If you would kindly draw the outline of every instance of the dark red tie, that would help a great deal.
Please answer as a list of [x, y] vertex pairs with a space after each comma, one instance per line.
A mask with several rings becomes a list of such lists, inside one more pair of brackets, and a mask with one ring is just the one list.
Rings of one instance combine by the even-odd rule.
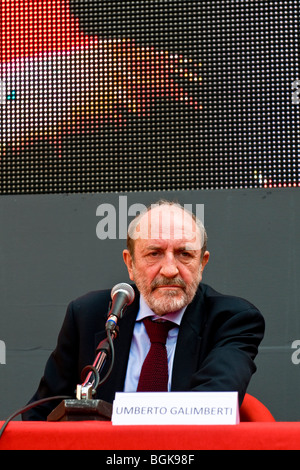
[[166, 346], [166, 341], [169, 330], [176, 326], [174, 323], [167, 321], [152, 321], [150, 317], [144, 319], [144, 324], [151, 343], [150, 349], [146, 357], [142, 367], [139, 381], [137, 391], [168, 391], [168, 366]]

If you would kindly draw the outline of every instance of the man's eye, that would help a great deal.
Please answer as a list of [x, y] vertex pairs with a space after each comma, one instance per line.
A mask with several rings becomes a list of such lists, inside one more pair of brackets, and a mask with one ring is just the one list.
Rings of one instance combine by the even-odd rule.
[[183, 251], [179, 254], [183, 257], [184, 257], [188, 258], [192, 256], [191, 252], [187, 251]]

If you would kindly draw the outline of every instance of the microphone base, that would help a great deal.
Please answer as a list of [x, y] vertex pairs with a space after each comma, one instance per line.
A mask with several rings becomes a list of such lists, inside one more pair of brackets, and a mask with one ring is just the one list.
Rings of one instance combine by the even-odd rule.
[[69, 400], [64, 400], [47, 416], [47, 421], [83, 421], [90, 420], [107, 421], [111, 421], [112, 411], [112, 404], [102, 400], [98, 400], [92, 399], [85, 400], [67, 399]]

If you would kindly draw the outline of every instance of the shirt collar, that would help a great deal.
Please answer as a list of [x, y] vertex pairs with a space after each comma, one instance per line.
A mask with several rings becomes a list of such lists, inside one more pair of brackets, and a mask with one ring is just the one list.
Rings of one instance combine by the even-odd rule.
[[[162, 317], [157, 316], [150, 308], [141, 294], [140, 297], [140, 306], [136, 321], [141, 321], [145, 318], [151, 316], [152, 316], [156, 319], [160, 319]], [[181, 321], [184, 313], [186, 309], [186, 306], [181, 309], [175, 312], [170, 313], [163, 316], [163, 319], [168, 320], [180, 326]]]

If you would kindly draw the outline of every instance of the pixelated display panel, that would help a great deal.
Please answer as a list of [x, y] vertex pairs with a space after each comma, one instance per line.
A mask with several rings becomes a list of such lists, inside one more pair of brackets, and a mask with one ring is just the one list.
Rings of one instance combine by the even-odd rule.
[[300, 98], [299, 45], [299, 1], [198, 1], [153, 0], [135, 1], [65, 0], [3, 0], [1, 6], [0, 129], [0, 194], [95, 192], [126, 192], [130, 191], [292, 187], [299, 187], [299, 120]]

